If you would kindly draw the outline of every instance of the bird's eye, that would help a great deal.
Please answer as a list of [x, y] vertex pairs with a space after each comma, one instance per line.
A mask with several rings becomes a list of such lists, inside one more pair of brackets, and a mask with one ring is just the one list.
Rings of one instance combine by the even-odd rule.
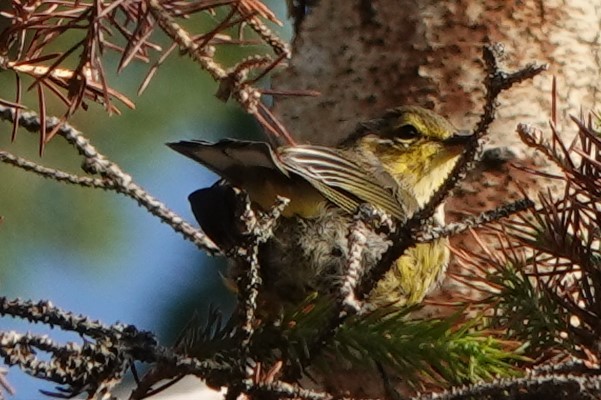
[[395, 138], [406, 141], [414, 139], [418, 137], [419, 135], [417, 128], [412, 125], [408, 124], [407, 124], [398, 128], [395, 133]]

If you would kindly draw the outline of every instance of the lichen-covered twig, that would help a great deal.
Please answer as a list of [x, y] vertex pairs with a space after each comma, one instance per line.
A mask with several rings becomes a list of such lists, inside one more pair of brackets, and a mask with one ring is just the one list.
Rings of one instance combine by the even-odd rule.
[[[140, 331], [130, 325], [117, 324], [110, 326], [91, 320], [87, 317], [62, 310], [46, 301], [35, 302], [0, 297], [0, 316], [9, 316], [58, 328], [62, 330], [77, 333], [86, 339], [82, 346], [72, 343], [61, 345], [44, 336], [11, 332], [0, 332], [0, 357], [9, 365], [17, 365], [28, 374], [43, 379], [68, 387], [62, 390], [75, 395], [87, 390], [90, 394], [111, 390], [113, 384], [121, 380], [123, 374], [133, 362], [160, 363], [182, 374], [192, 374], [203, 378], [230, 374], [233, 369], [230, 365], [209, 360], [200, 360], [183, 356], [158, 344], [155, 337], [148, 332]], [[47, 353], [51, 359], [46, 361], [34, 349]]]
[[23, 170], [31, 172], [42, 177], [58, 181], [86, 187], [90, 187], [102, 189], [107, 189], [107, 182], [103, 179], [84, 176], [80, 176], [56, 169], [45, 167], [37, 163], [15, 155], [7, 151], [0, 150], [0, 162], [2, 162], [16, 167]]
[[382, 232], [389, 235], [396, 230], [396, 224], [390, 216], [373, 207], [372, 205], [364, 203], [359, 208], [350, 227], [348, 235], [348, 250], [347, 267], [343, 274], [338, 301], [339, 305], [339, 309], [342, 317], [357, 313], [362, 311], [362, 303], [355, 293], [357, 286], [361, 279], [363, 272], [362, 267], [363, 253], [367, 245], [367, 232], [371, 231]]
[[238, 335], [239, 349], [237, 359], [241, 379], [232, 378], [228, 390], [227, 399], [237, 399], [238, 395], [249, 390], [252, 385], [254, 373], [261, 364], [254, 361], [250, 346], [255, 332], [259, 292], [262, 284], [262, 280], [260, 272], [259, 251], [259, 246], [271, 238], [278, 219], [289, 202], [289, 199], [278, 196], [274, 205], [266, 212], [255, 212], [251, 206], [250, 200], [246, 194], [235, 188], [238, 200], [242, 206], [242, 214], [239, 219], [244, 223], [246, 240], [237, 248], [236, 256], [237, 262], [245, 264], [242, 269], [246, 271], [238, 280], [237, 284], [238, 290], [238, 312], [240, 319]]
[[480, 215], [467, 217], [460, 221], [455, 223], [451, 223], [441, 227], [432, 227], [425, 231], [418, 233], [416, 239], [416, 243], [430, 242], [443, 237], [449, 237], [463, 232], [471, 228], [485, 225], [499, 220], [526, 210], [534, 206], [534, 203], [529, 199], [520, 199], [520, 200], [504, 205], [492, 210], [481, 213]]
[[[76, 149], [79, 154], [84, 157], [82, 168], [89, 173], [98, 175], [102, 178], [95, 178], [83, 177], [44, 167], [38, 164], [15, 156], [5, 151], [0, 152], [0, 161], [33, 172], [42, 176], [62, 182], [115, 191], [135, 200], [141, 206], [147, 209], [150, 213], [166, 223], [200, 248], [211, 254], [216, 254], [220, 252], [219, 248], [200, 230], [189, 224], [134, 182], [132, 177], [126, 173], [117, 165], [100, 153], [96, 149], [83, 134], [68, 124], [62, 123], [56, 118], [47, 118], [44, 125], [51, 130], [59, 126], [57, 133]], [[21, 111], [17, 116], [14, 108], [0, 105], [0, 118], [12, 122], [17, 118], [20, 126], [32, 132], [39, 133], [41, 129], [40, 117], [35, 113], [30, 111]]]
[[[530, 374], [524, 377], [503, 379], [459, 387], [439, 393], [415, 396], [411, 400], [465, 400], [477, 398], [482, 399], [538, 399], [542, 398], [558, 400], [577, 394], [581, 397], [569, 397], [581, 399], [598, 398], [601, 394], [601, 378], [597, 370], [591, 370], [589, 374], [575, 375], [568, 372], [564, 373]], [[520, 393], [520, 395], [511, 395], [511, 393]]]

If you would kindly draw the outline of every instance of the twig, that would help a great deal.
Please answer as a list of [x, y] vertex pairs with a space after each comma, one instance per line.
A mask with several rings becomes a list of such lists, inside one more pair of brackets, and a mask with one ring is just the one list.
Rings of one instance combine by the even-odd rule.
[[358, 300], [355, 294], [355, 289], [363, 271], [362, 270], [363, 253], [367, 244], [367, 237], [366, 233], [368, 229], [364, 222], [360, 218], [356, 218], [350, 229], [348, 237], [348, 250], [347, 269], [345, 272], [342, 284], [340, 288], [339, 301], [340, 305], [339, 310], [342, 318], [359, 312], [362, 307], [361, 301]]
[[120, 339], [126, 336], [131, 338], [136, 337], [143, 337], [152, 342], [155, 340], [146, 332], [139, 332], [134, 326], [118, 324], [110, 326], [106, 326], [98, 321], [92, 321], [87, 317], [62, 310], [48, 301], [40, 301], [36, 303], [17, 299], [10, 300], [4, 297], [0, 297], [0, 316], [8, 315], [17, 318], [25, 319], [34, 323], [40, 323], [59, 328], [66, 331], [71, 331], [95, 339], [109, 338]]
[[481, 226], [485, 224], [493, 222], [533, 207], [534, 203], [528, 199], [522, 199], [517, 201], [501, 206], [493, 210], [487, 211], [475, 216], [470, 216], [458, 222], [445, 225], [441, 227], [432, 227], [426, 231], [418, 232], [416, 239], [417, 243], [431, 242], [440, 238], [452, 236], [463, 232], [473, 227]]
[[[107, 326], [97, 321], [91, 321], [88, 317], [61, 310], [45, 300], [37, 303], [15, 299], [9, 300], [0, 296], [0, 315], [6, 315], [59, 328], [65, 331], [74, 332], [93, 340], [85, 340], [83, 347], [75, 344], [60, 345], [43, 336], [27, 334], [23, 335], [12, 332], [0, 332], [0, 355], [8, 365], [17, 365], [28, 374], [64, 385], [69, 385], [71, 393], [109, 389], [114, 380], [120, 380], [125, 369], [134, 361], [153, 363], [159, 363], [181, 374], [192, 374], [204, 378], [230, 374], [232, 370], [230, 365], [209, 360], [204, 361], [182, 356], [158, 344], [155, 337], [148, 332], [137, 330], [134, 326], [118, 324]], [[51, 354], [51, 361], [42, 361], [38, 355], [30, 350], [32, 347]]]
[[354, 221], [349, 230], [348, 239], [348, 253], [347, 266], [340, 289], [340, 294], [338, 302], [342, 318], [362, 311], [362, 304], [355, 293], [357, 285], [362, 277], [364, 271], [362, 269], [363, 253], [367, 245], [367, 233], [371, 230], [389, 235], [396, 230], [396, 225], [391, 217], [367, 203], [361, 204], [354, 217]]
[[156, 18], [158, 23], [168, 36], [177, 43], [181, 51], [186, 53], [205, 70], [210, 74], [213, 79], [219, 83], [219, 89], [216, 96], [224, 101], [232, 97], [243, 107], [246, 112], [256, 117], [259, 122], [267, 129], [268, 133], [278, 136], [280, 130], [276, 128], [282, 124], [265, 119], [261, 114], [260, 108], [262, 91], [252, 85], [254, 80], [249, 81], [245, 79], [249, 69], [256, 69], [266, 66], [266, 70], [272, 69], [278, 62], [290, 56], [290, 51], [287, 45], [274, 35], [260, 21], [256, 16], [250, 16], [247, 22], [260, 35], [279, 57], [275, 61], [267, 56], [254, 56], [242, 61], [232, 68], [226, 69], [213, 59], [215, 48], [208, 43], [198, 44], [190, 34], [178, 24], [159, 0], [149, 0], [148, 4], [152, 14]]
[[250, 27], [270, 46], [277, 55], [282, 55], [286, 58], [291, 58], [291, 52], [289, 44], [283, 41], [269, 29], [256, 17], [251, 17], [247, 22]]
[[[0, 155], [0, 160], [14, 166], [37, 173], [42, 176], [63, 182], [115, 191], [133, 199], [141, 206], [170, 226], [201, 249], [206, 251], [210, 254], [218, 254], [220, 250], [202, 231], [189, 224], [134, 182], [132, 177], [126, 173], [116, 164], [110, 161], [95, 148], [82, 133], [66, 123], [62, 123], [56, 118], [47, 118], [45, 125], [48, 131], [58, 127], [57, 133], [76, 149], [84, 158], [83, 168], [86, 172], [100, 175], [102, 179], [96, 179], [81, 177], [41, 166], [26, 160], [13, 156], [9, 153], [3, 151]], [[20, 112], [17, 118], [19, 125], [31, 132], [39, 132], [41, 127], [40, 118], [33, 112]], [[0, 105], [0, 118], [15, 123], [15, 109]]]
[[[251, 207], [250, 200], [247, 195], [242, 193], [237, 189], [235, 189], [239, 201], [244, 202], [245, 208], [240, 218], [245, 225], [248, 237], [248, 243], [238, 248], [237, 255], [245, 265], [246, 274], [242, 275], [238, 283], [238, 305], [241, 318], [240, 331], [240, 361], [244, 365], [248, 356], [250, 343], [254, 332], [255, 320], [257, 305], [257, 300], [262, 280], [260, 274], [260, 266], [258, 258], [259, 246], [261, 241], [258, 230], [259, 223], [255, 214]], [[248, 375], [245, 367], [242, 367], [244, 375]]]
[[249, 391], [249, 394], [259, 396], [256, 398], [264, 398], [264, 396], [274, 396], [277, 398], [285, 398], [311, 400], [329, 400], [333, 399], [333, 396], [325, 392], [320, 392], [302, 388], [297, 385], [295, 385], [280, 381], [276, 381], [272, 383], [264, 383], [253, 385]]
[[[100, 389], [106, 388], [110, 390], [110, 383], [120, 381], [130, 362], [122, 352], [114, 352], [109, 350], [110, 342], [100, 342], [95, 343], [87, 342], [82, 346], [72, 343], [62, 346], [54, 342], [46, 336], [28, 334], [22, 335], [15, 332], [0, 332], [0, 355], [8, 366], [17, 365], [25, 372], [33, 377], [53, 381], [62, 385], [67, 385], [71, 388], [70, 392], [76, 394], [85, 390], [91, 393], [98, 393]], [[51, 354], [51, 361], [42, 361], [37, 350]], [[87, 362], [77, 362], [78, 358]]]
[[0, 368], [0, 399], [4, 399], [1, 389], [5, 390], [9, 395], [14, 395], [15, 391], [8, 381], [5, 375], [7, 374], [7, 370], [3, 368]]
[[243, 244], [237, 250], [238, 262], [243, 263], [245, 272], [238, 281], [238, 304], [241, 321], [239, 333], [239, 354], [238, 358], [240, 371], [244, 378], [241, 382], [230, 385], [227, 398], [237, 398], [238, 394], [248, 390], [248, 386], [245, 382], [253, 376], [254, 370], [258, 364], [251, 359], [250, 346], [255, 330], [259, 291], [262, 284], [262, 279], [260, 274], [259, 251], [259, 246], [271, 238], [275, 226], [284, 209], [289, 204], [289, 199], [278, 196], [275, 203], [268, 212], [258, 214], [252, 209], [250, 200], [247, 195], [238, 189], [234, 188], [238, 201], [242, 203], [243, 209], [240, 219], [245, 225], [245, 233], [247, 237]]
[[84, 187], [91, 187], [103, 189], [108, 189], [108, 182], [102, 179], [86, 177], [68, 173], [64, 171], [52, 168], [45, 167], [21, 157], [16, 156], [9, 152], [0, 149], [0, 162], [8, 164], [27, 171], [32, 172], [42, 177], [62, 182], [78, 185]]
[[[457, 400], [478, 398], [479, 399], [490, 399], [547, 398], [563, 399], [567, 395], [581, 394], [583, 398], [597, 398], [601, 393], [601, 379], [597, 374], [581, 376], [573, 375], [569, 373], [551, 373], [543, 375], [532, 375], [520, 378], [504, 379], [491, 382], [475, 384], [438, 393], [416, 396], [411, 400]], [[529, 394], [527, 397], [518, 396], [517, 393]], [[516, 393], [513, 397], [511, 393]]]

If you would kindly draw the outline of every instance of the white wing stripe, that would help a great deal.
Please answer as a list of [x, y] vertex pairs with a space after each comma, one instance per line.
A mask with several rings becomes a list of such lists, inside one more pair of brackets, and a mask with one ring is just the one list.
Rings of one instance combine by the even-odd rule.
[[[388, 211], [399, 217], [404, 217], [405, 213], [402, 206], [397, 200], [392, 191], [370, 180], [368, 175], [356, 165], [329, 148], [314, 146], [297, 146], [280, 149], [278, 156], [289, 170], [306, 178], [311, 179], [333, 188], [340, 188], [368, 202], [377, 202]], [[347, 200], [346, 196], [339, 194]]]

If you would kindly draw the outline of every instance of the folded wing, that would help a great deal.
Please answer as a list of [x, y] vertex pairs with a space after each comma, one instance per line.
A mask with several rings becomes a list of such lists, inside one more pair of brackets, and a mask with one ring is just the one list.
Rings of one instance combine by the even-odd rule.
[[[265, 185], [275, 180], [280, 184], [287, 181], [292, 185], [300, 179], [307, 182], [329, 201], [351, 214], [355, 212], [361, 203], [369, 203], [398, 219], [404, 220], [408, 216], [407, 199], [414, 199], [407, 190], [376, 177], [346, 157], [342, 152], [328, 147], [305, 145], [278, 148], [275, 153], [267, 143], [235, 140], [223, 140], [216, 143], [201, 141], [183, 141], [167, 144], [174, 150], [202, 164], [236, 186], [245, 187], [245, 180], [251, 174], [255, 180], [263, 180]], [[285, 197], [287, 193], [279, 193]]]
[[384, 182], [345, 157], [343, 153], [335, 149], [327, 147], [299, 145], [291, 147], [285, 147], [278, 149], [277, 154], [280, 162], [290, 171], [304, 178], [319, 190], [328, 199], [350, 213], [354, 213], [360, 203], [368, 203], [375, 206], [398, 219], [404, 220], [408, 214], [407, 205], [398, 198], [414, 199], [409, 193], [403, 193], [404, 197], [399, 197], [404, 188]]

